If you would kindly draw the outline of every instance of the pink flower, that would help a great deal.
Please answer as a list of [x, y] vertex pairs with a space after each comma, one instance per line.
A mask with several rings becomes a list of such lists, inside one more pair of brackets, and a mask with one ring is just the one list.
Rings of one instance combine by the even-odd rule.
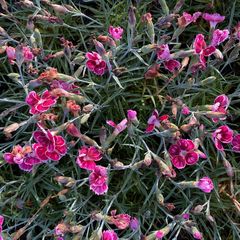
[[29, 62], [33, 60], [34, 56], [30, 48], [26, 46], [24, 46], [23, 48], [22, 46], [23, 58], [24, 56], [24, 61]]
[[184, 115], [186, 115], [190, 114], [190, 111], [188, 107], [186, 106], [185, 105], [182, 109], [181, 113]]
[[129, 121], [134, 122], [132, 121], [137, 121], [137, 112], [133, 110], [129, 109], [131, 110], [127, 110], [127, 117]]
[[213, 46], [207, 46], [206, 41], [205, 43], [204, 36], [201, 34], [197, 34], [196, 38], [195, 39], [193, 44], [193, 48], [194, 48], [196, 53], [199, 54], [199, 64], [200, 69], [205, 69], [206, 67], [206, 61], [205, 57], [207, 57], [211, 55], [215, 52], [216, 48]]
[[2, 231], [2, 227], [4, 220], [4, 218], [1, 214], [0, 217], [0, 235]]
[[160, 45], [157, 49], [157, 58], [161, 60], [169, 60], [170, 58], [170, 52], [168, 44], [164, 44]]
[[108, 187], [107, 182], [108, 181], [107, 170], [105, 167], [100, 166], [96, 166], [95, 168], [89, 176], [90, 188], [94, 193], [98, 195], [102, 195], [108, 191]]
[[164, 115], [160, 116], [159, 115], [158, 111], [155, 109], [152, 113], [151, 117], [149, 118], [147, 124], [148, 122], [147, 130], [146, 128], [146, 133], [149, 133], [153, 131], [155, 127], [160, 127], [161, 124], [160, 123], [164, 121], [168, 120], [169, 116], [168, 115]]
[[202, 238], [202, 236], [201, 232], [195, 232], [193, 235], [194, 238], [197, 239], [201, 240]]
[[179, 61], [172, 59], [170, 59], [166, 61], [165, 60], [164, 65], [165, 69], [169, 70], [171, 72], [175, 72], [175, 71], [180, 69], [181, 65]]
[[51, 106], [55, 105], [57, 101], [56, 98], [57, 97], [52, 96], [48, 90], [47, 90], [45, 91], [44, 91], [41, 97], [34, 91], [31, 91], [26, 98], [26, 102], [30, 107], [30, 113], [33, 114], [38, 114], [44, 112], [45, 112], [50, 109]]
[[127, 120], [126, 118], [124, 119], [119, 123], [117, 124], [115, 123], [111, 120], [107, 120], [106, 122], [108, 125], [113, 127], [114, 129], [115, 127], [113, 134], [117, 136], [119, 134], [127, 128]]
[[204, 192], [209, 193], [214, 189], [214, 186], [212, 180], [208, 177], [204, 177], [200, 179], [196, 184], [198, 188]]
[[130, 224], [130, 228], [134, 231], [138, 229], [139, 227], [139, 222], [137, 218], [136, 217], [132, 217], [134, 218], [131, 218]]
[[152, 15], [149, 11], [148, 13], [144, 14], [141, 19], [142, 21], [143, 22], [147, 22], [148, 23], [152, 22]]
[[182, 218], [185, 220], [189, 220], [190, 216], [190, 214], [188, 213], [184, 213], [183, 215], [182, 213]]
[[16, 59], [16, 52], [14, 47], [8, 46], [6, 49], [7, 56], [10, 63], [10, 64], [14, 64], [14, 60]]
[[80, 150], [79, 148], [79, 154], [76, 161], [80, 168], [86, 169], [89, 170], [94, 170], [96, 166], [96, 165], [95, 161], [99, 161], [102, 159], [102, 155], [100, 151], [96, 148], [92, 146], [88, 147], [87, 146], [83, 146]]
[[239, 134], [235, 136], [234, 136], [231, 143], [232, 144], [232, 148], [234, 152], [236, 152], [240, 153], [240, 134]]
[[168, 149], [171, 159], [171, 160], [174, 166], [179, 169], [182, 169], [186, 167], [186, 165], [192, 165], [196, 164], [199, 158], [200, 157], [204, 157], [199, 150], [197, 150], [195, 145], [193, 141], [189, 139], [180, 139], [176, 142], [177, 143], [170, 146], [169, 151]]
[[228, 143], [232, 142], [233, 136], [233, 130], [232, 130], [226, 125], [222, 126], [221, 126], [215, 130], [213, 134], [212, 134], [215, 145], [215, 146], [218, 150], [223, 151], [224, 149], [222, 143]]
[[108, 220], [110, 224], [114, 224], [118, 229], [122, 230], [127, 228], [128, 227], [129, 227], [131, 219], [131, 216], [127, 214], [117, 214], [116, 216], [116, 210], [112, 210], [111, 212], [111, 216]]
[[216, 13], [213, 14], [205, 13], [202, 15], [203, 19], [206, 19], [204, 20], [209, 21], [210, 25], [211, 28], [215, 28], [216, 25], [221, 22], [224, 21], [225, 17], [226, 16], [221, 16], [220, 14]]
[[61, 80], [52, 80], [51, 86], [50, 84], [51, 89], [55, 89], [60, 88], [65, 90], [69, 92], [75, 93], [76, 94], [80, 94], [80, 91], [79, 90], [75, 90], [79, 88], [78, 86], [73, 83], [71, 83]]
[[218, 29], [214, 30], [211, 43], [212, 46], [217, 46], [221, 43], [225, 41], [229, 36], [229, 30], [225, 29], [226, 30], [221, 30]]
[[123, 30], [121, 27], [116, 27], [110, 26], [109, 29], [109, 33], [113, 38], [115, 40], [120, 40], [122, 38]]
[[194, 22], [198, 21], [196, 20], [203, 14], [200, 12], [196, 12], [192, 15], [186, 12], [183, 12], [183, 15], [179, 18], [178, 19], [178, 23], [180, 27], [185, 27], [189, 25], [190, 23]]
[[41, 163], [41, 160], [37, 158], [34, 152], [32, 152], [32, 148], [29, 146], [22, 147], [19, 145], [17, 145], [13, 147], [12, 152], [8, 152], [3, 155], [4, 160], [10, 164], [17, 164], [21, 170], [27, 171], [31, 171], [32, 170], [34, 165]]
[[[230, 101], [228, 97], [226, 95], [222, 94], [222, 95], [217, 96], [214, 101], [214, 103], [211, 108], [211, 111], [216, 112], [220, 112], [225, 114], [228, 112], [226, 111], [230, 103]], [[212, 118], [213, 122], [218, 122], [219, 120], [218, 118]], [[227, 118], [225, 117], [221, 118], [219, 119], [221, 120], [225, 120]]]
[[163, 231], [159, 230], [158, 230], [155, 235], [157, 239], [161, 240], [165, 235], [165, 233]]
[[97, 75], [103, 75], [105, 72], [107, 68], [107, 64], [106, 63], [102, 58], [97, 52], [91, 52], [93, 53], [88, 52], [87, 54], [86, 52], [86, 58], [88, 59], [86, 63], [87, 68], [91, 71]]
[[102, 235], [101, 240], [118, 240], [118, 237], [116, 233], [112, 230], [106, 230], [102, 232]]
[[43, 161], [50, 160], [56, 161], [60, 160], [61, 157], [65, 155], [67, 151], [67, 147], [66, 142], [62, 136], [54, 135], [52, 134], [50, 130], [45, 130], [41, 128], [41, 131], [36, 131], [32, 134], [37, 143], [33, 144], [33, 148], [35, 152], [37, 157]]

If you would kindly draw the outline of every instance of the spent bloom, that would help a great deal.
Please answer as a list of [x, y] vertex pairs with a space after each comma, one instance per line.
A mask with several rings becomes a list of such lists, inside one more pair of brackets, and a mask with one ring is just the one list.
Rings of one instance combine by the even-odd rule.
[[[25, 62], [29, 62], [33, 60], [34, 56], [30, 48], [26, 46], [23, 46], [21, 49], [23, 55], [23, 59]], [[10, 64], [14, 64], [14, 60], [16, 60], [16, 49], [14, 47], [8, 46], [6, 49], [7, 56], [10, 63]]]
[[27, 96], [25, 101], [30, 107], [30, 113], [33, 114], [38, 114], [44, 112], [45, 112], [51, 108], [49, 107], [51, 107], [56, 104], [57, 100], [56, 97], [52, 96], [50, 92], [47, 89], [46, 92], [45, 90], [41, 96], [39, 96], [35, 91], [31, 91]]
[[112, 36], [114, 40], [120, 40], [122, 38], [123, 30], [121, 27], [116, 27], [110, 26], [108, 31], [111, 36]]
[[61, 80], [53, 80], [50, 86], [52, 90], [53, 89], [60, 88], [66, 90], [66, 91], [71, 92], [76, 94], [80, 94], [80, 91], [78, 89], [79, 87], [73, 83], [71, 83]]
[[240, 153], [240, 134], [238, 134], [234, 136], [231, 143], [232, 144], [232, 148], [234, 152], [236, 152]]
[[172, 59], [170, 59], [164, 62], [164, 64], [165, 69], [166, 69], [171, 72], [174, 73], [172, 72], [176, 72], [175, 71], [180, 69], [181, 65], [179, 61]]
[[160, 45], [157, 49], [157, 58], [161, 60], [169, 60], [170, 58], [170, 52], [168, 44], [164, 44]]
[[96, 166], [96, 161], [100, 161], [102, 159], [102, 155], [100, 151], [96, 148], [92, 146], [88, 147], [87, 146], [83, 146], [80, 150], [79, 148], [79, 153], [76, 161], [80, 168], [86, 169], [89, 170], [94, 170]]
[[139, 227], [139, 222], [137, 218], [136, 217], [132, 217], [130, 223], [130, 227], [133, 231], [138, 229]]
[[210, 24], [210, 28], [215, 28], [217, 24], [224, 21], [225, 17], [226, 16], [222, 16], [218, 13], [211, 14], [207, 13], [204, 13], [202, 16], [202, 18], [209, 22]]
[[122, 230], [127, 228], [128, 227], [129, 227], [131, 219], [131, 216], [127, 214], [117, 214], [116, 216], [116, 210], [112, 210], [111, 212], [111, 216], [109, 216], [107, 220], [110, 224], [114, 224], [118, 229]]
[[192, 165], [196, 164], [199, 159], [199, 157], [205, 157], [204, 154], [197, 149], [193, 141], [189, 139], [180, 139], [176, 142], [177, 143], [170, 146], [169, 151], [168, 149], [171, 159], [172, 163], [176, 168], [181, 169], [185, 168], [187, 164], [188, 165]]
[[233, 139], [233, 130], [232, 130], [226, 125], [224, 125], [219, 127], [213, 132], [212, 136], [215, 144], [215, 146], [218, 150], [223, 151], [224, 149], [222, 143], [231, 143]]
[[202, 178], [196, 182], [196, 186], [201, 190], [206, 193], [210, 193], [214, 188], [214, 186], [212, 180], [208, 177], [204, 177]]
[[196, 12], [192, 15], [186, 12], [185, 13], [184, 11], [182, 16], [178, 18], [178, 23], [180, 27], [184, 28], [189, 25], [189, 24], [193, 22], [195, 23], [197, 20], [202, 14], [201, 12]]
[[105, 72], [107, 68], [107, 64], [106, 63], [102, 58], [97, 52], [87, 52], [86, 55], [87, 60], [86, 63], [87, 68], [91, 71], [97, 75], [103, 75]]
[[[211, 107], [211, 111], [216, 112], [218, 112], [226, 114], [228, 112], [226, 111], [230, 103], [230, 101], [228, 97], [226, 95], [222, 94], [222, 95], [217, 96], [214, 101], [214, 103]], [[219, 120], [218, 118], [212, 118], [213, 122], [218, 122]], [[227, 118], [225, 117], [221, 118], [219, 119], [221, 120], [225, 120]]]
[[129, 109], [128, 111], [127, 109], [127, 117], [128, 121], [133, 122], [137, 122], [138, 121], [137, 118], [137, 112], [134, 110]]
[[217, 29], [215, 30], [214, 30], [211, 43], [212, 46], [217, 46], [226, 40], [229, 36], [229, 30], [226, 29], [222, 30]]
[[101, 240], [118, 240], [118, 237], [116, 233], [112, 230], [106, 230], [102, 232], [102, 235]]
[[32, 150], [31, 146], [26, 146], [22, 147], [19, 145], [15, 145], [17, 146], [14, 146], [11, 152], [4, 153], [3, 157], [5, 161], [9, 163], [10, 164], [17, 164], [21, 170], [27, 171], [31, 171], [32, 170], [34, 165], [41, 163], [41, 161], [35, 154]]
[[65, 139], [61, 136], [57, 135], [55, 135], [49, 130], [45, 130], [41, 128], [41, 132], [40, 130], [34, 132], [33, 135], [34, 138], [37, 143], [33, 143], [33, 148], [38, 158], [43, 161], [50, 160], [56, 161], [60, 160], [61, 157], [65, 155], [67, 151], [67, 147]]
[[108, 179], [107, 170], [105, 167], [101, 166], [96, 166], [89, 176], [90, 188], [94, 193], [98, 195], [102, 195], [108, 191], [108, 187], [107, 183]]
[[126, 118], [124, 119], [119, 123], [117, 124], [115, 123], [111, 120], [107, 120], [106, 123], [110, 126], [114, 128], [114, 130], [113, 135], [117, 136], [119, 134], [127, 128], [127, 120]]

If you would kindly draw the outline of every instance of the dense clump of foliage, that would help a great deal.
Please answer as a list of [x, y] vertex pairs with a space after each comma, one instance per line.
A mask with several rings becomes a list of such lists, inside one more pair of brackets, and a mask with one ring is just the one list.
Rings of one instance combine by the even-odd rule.
[[240, 150], [239, 109], [240, 95], [239, 73], [240, 25], [238, 21], [240, 10], [240, 1], [200, 0], [193, 1], [137, 0], [98, 0], [94, 1], [34, 0], [7, 1], [1, 0], [0, 26], [1, 87], [0, 100], [0, 142], [0, 239], [90, 239], [94, 240], [139, 239], [145, 240], [162, 239], [240, 239], [239, 220], [240, 209], [239, 196], [239, 158]]

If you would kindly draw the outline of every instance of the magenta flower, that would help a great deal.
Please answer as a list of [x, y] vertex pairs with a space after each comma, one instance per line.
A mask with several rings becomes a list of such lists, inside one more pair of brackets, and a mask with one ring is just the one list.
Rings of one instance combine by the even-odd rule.
[[107, 64], [106, 63], [102, 58], [97, 52], [91, 52], [93, 53], [87, 52], [86, 55], [87, 60], [86, 65], [88, 69], [97, 75], [103, 75], [105, 72], [107, 68]]
[[196, 164], [200, 156], [201, 157], [205, 157], [204, 154], [197, 149], [193, 141], [189, 139], [180, 139], [176, 142], [177, 143], [170, 146], [169, 151], [168, 149], [171, 159], [172, 163], [176, 168], [181, 169], [185, 168], [187, 164], [188, 165], [192, 165]]
[[233, 139], [233, 130], [230, 129], [227, 125], [223, 125], [216, 129], [213, 134], [212, 134], [215, 145], [215, 146], [218, 150], [223, 151], [224, 149], [222, 143], [231, 143]]
[[194, 238], [200, 240], [202, 239], [202, 233], [200, 232], [195, 232], [193, 235]]
[[23, 49], [22, 50], [24, 59], [25, 62], [29, 62], [33, 60], [34, 56], [30, 48], [25, 46], [21, 48]]
[[123, 30], [121, 27], [116, 27], [110, 26], [108, 31], [111, 36], [112, 36], [114, 40], [120, 40], [122, 38]]
[[100, 166], [96, 166], [89, 176], [90, 188], [94, 193], [98, 195], [102, 195], [108, 191], [108, 187], [107, 183], [108, 179], [107, 170], [105, 167]]
[[119, 123], [117, 124], [115, 123], [111, 120], [107, 120], [106, 123], [110, 126], [114, 128], [114, 130], [113, 134], [117, 136], [119, 134], [127, 128], [127, 120], [126, 118], [124, 119]]
[[225, 17], [226, 16], [221, 16], [220, 14], [216, 13], [213, 14], [205, 13], [202, 16], [202, 18], [206, 20], [207, 22], [208, 20], [210, 24], [210, 28], [215, 28], [217, 24], [223, 21], [224, 21]]
[[128, 227], [129, 227], [131, 219], [131, 216], [127, 214], [117, 214], [116, 216], [116, 210], [112, 210], [111, 212], [111, 216], [108, 218], [108, 222], [111, 224], [114, 224], [118, 229], [122, 230], [127, 228]]
[[215, 30], [214, 30], [211, 43], [212, 46], [217, 46], [226, 40], [229, 36], [229, 30], [225, 29], [226, 30], [221, 30], [217, 29]]
[[164, 115], [160, 116], [159, 115], [158, 111], [155, 109], [152, 113], [151, 117], [149, 118], [147, 124], [148, 122], [147, 130], [146, 128], [146, 133], [149, 133], [153, 131], [155, 127], [160, 127], [161, 123], [161, 122], [166, 121], [170, 118], [169, 117], [168, 115]]
[[50, 130], [45, 131], [47, 130], [42, 129], [42, 131], [36, 131], [32, 134], [37, 143], [33, 143], [33, 148], [38, 158], [43, 161], [49, 160], [58, 161], [63, 156], [67, 153], [67, 147], [65, 139], [61, 136], [55, 135], [52, 134]]
[[170, 52], [168, 44], [163, 44], [159, 46], [158, 45], [157, 52], [157, 58], [161, 60], [169, 60], [170, 58]]
[[165, 235], [165, 233], [163, 231], [159, 230], [158, 230], [155, 235], [157, 239], [161, 240]]
[[132, 109], [128, 110], [127, 111], [127, 116], [128, 120], [132, 122], [137, 121], [137, 112], [134, 110], [130, 110]]
[[89, 170], [94, 170], [96, 166], [96, 161], [100, 161], [102, 159], [102, 155], [100, 151], [96, 148], [92, 146], [88, 147], [87, 146], [83, 146], [80, 150], [79, 148], [79, 154], [76, 161], [80, 168], [86, 169]]
[[17, 145], [13, 147], [12, 152], [8, 152], [3, 155], [4, 160], [10, 164], [17, 164], [21, 170], [28, 171], [28, 172], [32, 170], [34, 165], [41, 163], [41, 160], [37, 158], [34, 152], [32, 152], [32, 148], [29, 146], [22, 147], [19, 145]]
[[[230, 101], [228, 97], [226, 95], [222, 94], [222, 95], [217, 96], [214, 101], [214, 103], [211, 108], [211, 111], [216, 112], [218, 112], [226, 114], [228, 112], [226, 111], [230, 103]], [[218, 122], [219, 120], [219, 118], [212, 118], [213, 122]], [[227, 118], [225, 117], [221, 118], [220, 119], [220, 120], [224, 120]]]
[[240, 153], [240, 134], [239, 134], [235, 136], [234, 136], [231, 143], [232, 144], [232, 148], [234, 152], [236, 152]]
[[197, 34], [196, 38], [195, 39], [193, 45], [193, 49], [194, 47], [195, 51], [199, 56], [199, 62], [200, 66], [198, 66], [198, 68], [203, 69], [207, 68], [206, 67], [206, 61], [205, 57], [207, 57], [211, 55], [215, 52], [216, 48], [213, 46], [207, 46], [206, 41], [205, 43], [204, 36], [201, 34]]
[[52, 96], [48, 90], [47, 90], [45, 91], [44, 91], [41, 97], [34, 91], [31, 91], [26, 98], [26, 102], [30, 107], [30, 113], [33, 114], [38, 114], [44, 112], [45, 112], [50, 109], [51, 106], [55, 105], [57, 101], [56, 98], [57, 97]]
[[73, 83], [71, 83], [61, 80], [53, 80], [50, 86], [52, 90], [53, 89], [60, 88], [65, 90], [66, 91], [71, 92], [76, 94], [80, 94], [80, 91], [76, 89], [80, 88], [79, 87]]
[[174, 71], [175, 73], [175, 71], [180, 69], [181, 65], [179, 61], [172, 59], [170, 59], [164, 62], [164, 64], [165, 69], [166, 69], [173, 73]]
[[0, 217], [0, 235], [2, 231], [2, 227], [4, 220], [4, 218], [1, 214]]
[[214, 186], [212, 180], [208, 177], [204, 177], [200, 179], [196, 184], [199, 189], [206, 193], [210, 193], [214, 188]]
[[181, 113], [184, 115], [189, 115], [190, 113], [190, 111], [188, 107], [186, 106], [185, 105], [182, 109]]
[[[30, 48], [26, 46], [23, 46], [22, 49], [23, 58], [25, 62], [29, 62], [33, 60], [34, 56]], [[7, 56], [10, 63], [10, 64], [14, 64], [14, 60], [16, 60], [16, 49], [14, 47], [8, 46], [6, 49]]]
[[116, 233], [112, 230], [106, 230], [102, 232], [102, 235], [101, 240], [118, 240], [118, 237]]

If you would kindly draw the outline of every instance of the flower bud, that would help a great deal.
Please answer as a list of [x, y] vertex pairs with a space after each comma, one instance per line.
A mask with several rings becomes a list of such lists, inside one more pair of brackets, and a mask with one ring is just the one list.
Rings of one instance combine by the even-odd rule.
[[76, 137], [80, 137], [81, 135], [81, 134], [78, 128], [72, 123], [71, 123], [67, 125], [66, 130], [69, 135]]
[[94, 39], [93, 41], [96, 49], [100, 56], [101, 55], [102, 56], [106, 54], [106, 52], [104, 47], [102, 43]]
[[136, 7], [130, 6], [128, 12], [128, 22], [132, 29], [134, 27], [136, 23], [135, 8]]
[[234, 172], [232, 167], [229, 161], [225, 159], [223, 160], [223, 164], [227, 173], [227, 174], [229, 177], [233, 177], [234, 176]]
[[73, 178], [69, 177], [59, 176], [57, 176], [53, 179], [64, 186], [68, 187], [72, 187], [76, 182]]

